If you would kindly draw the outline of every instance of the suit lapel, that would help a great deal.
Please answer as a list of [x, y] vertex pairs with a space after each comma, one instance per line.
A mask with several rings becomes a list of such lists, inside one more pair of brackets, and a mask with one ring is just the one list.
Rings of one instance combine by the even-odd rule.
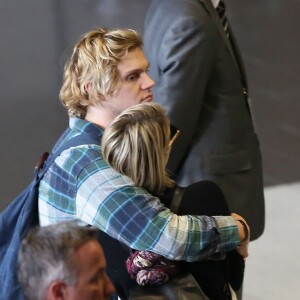
[[234, 53], [235, 53], [235, 57], [242, 77], [243, 82], [243, 86], [248, 90], [247, 82], [247, 78], [245, 69], [240, 52], [238, 45], [236, 41], [233, 33], [230, 26], [229, 27], [230, 39], [231, 43], [230, 43]]
[[[230, 41], [226, 35], [224, 29], [217, 12], [213, 5], [211, 0], [199, 0], [204, 6], [216, 25], [219, 32], [225, 44], [227, 49], [231, 55], [231, 56], [240, 75], [243, 83], [246, 88], [246, 78], [243, 64], [235, 41], [230, 27], [229, 25], [229, 30], [231, 39], [231, 43]], [[233, 45], [230, 44], [232, 43]]]

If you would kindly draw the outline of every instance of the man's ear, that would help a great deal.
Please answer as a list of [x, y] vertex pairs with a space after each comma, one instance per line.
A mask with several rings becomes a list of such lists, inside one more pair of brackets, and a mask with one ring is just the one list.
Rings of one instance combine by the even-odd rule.
[[86, 82], [84, 85], [84, 90], [86, 94], [89, 94], [90, 90], [91, 82]]
[[51, 283], [47, 290], [47, 295], [46, 299], [57, 300], [66, 300], [68, 299], [68, 295], [67, 284], [61, 281], [55, 281]]

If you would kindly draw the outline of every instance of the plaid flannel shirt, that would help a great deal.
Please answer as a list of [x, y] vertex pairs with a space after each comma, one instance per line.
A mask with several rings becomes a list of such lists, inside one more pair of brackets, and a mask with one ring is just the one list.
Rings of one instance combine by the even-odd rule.
[[[100, 145], [83, 145], [64, 150], [49, 169], [40, 183], [39, 192], [39, 214], [41, 226], [76, 219], [78, 223], [93, 225], [113, 237], [135, 249], [152, 251], [173, 260], [195, 261], [218, 252], [222, 252], [234, 249], [239, 243], [238, 231], [236, 223], [232, 217], [180, 216], [174, 214], [160, 202], [160, 200], [141, 188], [135, 186], [131, 179], [118, 173], [103, 160]], [[78, 134], [96, 132], [101, 138], [103, 130], [94, 124], [78, 118], [70, 118], [70, 129], [65, 132], [55, 146], [54, 150], [64, 141]]]

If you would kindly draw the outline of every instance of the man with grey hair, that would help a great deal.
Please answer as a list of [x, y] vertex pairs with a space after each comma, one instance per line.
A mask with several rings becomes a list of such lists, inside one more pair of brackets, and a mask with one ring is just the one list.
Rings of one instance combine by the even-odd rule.
[[49, 300], [62, 299], [74, 300], [78, 299], [91, 300], [101, 300], [108, 299], [113, 294], [115, 290], [113, 285], [106, 273], [106, 262], [102, 248], [98, 242], [96, 230], [91, 227], [83, 227], [79, 226], [73, 222], [66, 222], [60, 224], [33, 228], [23, 240], [19, 251], [18, 262], [18, 277], [26, 299], [35, 300]]

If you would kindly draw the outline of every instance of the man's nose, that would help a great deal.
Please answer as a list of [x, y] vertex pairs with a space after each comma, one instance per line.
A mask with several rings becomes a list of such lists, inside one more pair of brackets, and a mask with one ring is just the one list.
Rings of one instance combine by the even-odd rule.
[[114, 293], [116, 292], [115, 288], [112, 282], [108, 276], [109, 275], [105, 274], [105, 294], [106, 296], [110, 296]]
[[155, 81], [151, 78], [149, 74], [145, 73], [144, 80], [143, 79], [142, 89], [150, 89], [155, 85]]

